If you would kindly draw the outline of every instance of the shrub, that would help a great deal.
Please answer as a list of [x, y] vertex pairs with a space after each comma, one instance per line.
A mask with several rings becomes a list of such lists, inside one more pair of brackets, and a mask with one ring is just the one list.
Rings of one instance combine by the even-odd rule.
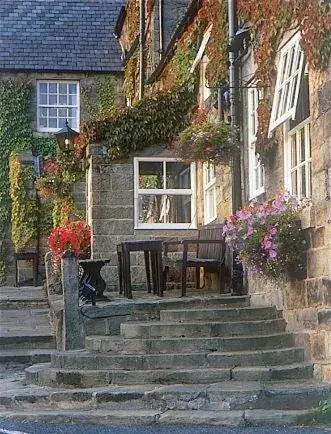
[[91, 232], [85, 221], [74, 221], [73, 222], [69, 222], [61, 226], [55, 227], [48, 238], [48, 245], [55, 263], [59, 264], [63, 252], [70, 249], [79, 255], [89, 255], [91, 243]]
[[287, 275], [291, 277], [300, 276], [305, 271], [306, 253], [308, 243], [305, 233], [302, 229], [299, 217], [299, 212], [303, 205], [288, 194], [284, 193], [277, 196], [273, 202], [253, 203], [237, 212], [228, 218], [224, 226], [223, 233], [228, 244], [238, 250], [238, 258], [252, 271], [274, 279]]

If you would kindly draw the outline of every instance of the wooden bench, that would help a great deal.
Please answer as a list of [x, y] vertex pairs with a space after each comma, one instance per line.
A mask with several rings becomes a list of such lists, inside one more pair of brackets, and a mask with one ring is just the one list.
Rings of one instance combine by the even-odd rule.
[[[199, 230], [197, 239], [185, 239], [181, 241], [176, 241], [164, 242], [164, 285], [166, 282], [169, 268], [174, 265], [179, 264], [181, 268], [181, 292], [182, 296], [186, 296], [187, 278], [187, 268], [195, 268], [196, 272], [196, 283], [198, 290], [200, 287], [200, 269], [203, 268], [205, 272], [213, 273], [217, 274], [218, 278], [220, 293], [229, 292], [231, 283], [231, 265], [228, 259], [230, 255], [229, 249], [226, 244], [222, 235], [223, 225], [222, 224], [204, 227]], [[168, 255], [169, 247], [173, 245], [182, 245], [183, 253], [181, 260], [172, 261]], [[191, 246], [194, 246], [195, 253], [195, 257], [189, 257], [188, 253]]]

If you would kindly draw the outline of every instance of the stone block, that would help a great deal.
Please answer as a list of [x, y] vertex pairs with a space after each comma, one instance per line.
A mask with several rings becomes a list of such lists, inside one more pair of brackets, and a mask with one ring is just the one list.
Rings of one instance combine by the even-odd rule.
[[306, 299], [305, 294], [304, 281], [296, 281], [294, 282], [289, 282], [284, 285], [284, 307], [287, 309], [298, 309], [306, 307]]
[[100, 219], [95, 219], [93, 222], [93, 233], [97, 235], [133, 235], [133, 219], [106, 219], [108, 220]]
[[312, 333], [310, 336], [310, 344], [311, 356], [313, 360], [325, 360], [326, 350], [326, 344], [325, 335], [323, 331], [322, 332], [320, 331], [321, 332]]
[[317, 313], [318, 319], [318, 324], [331, 329], [331, 308], [326, 308], [324, 309], [318, 309]]
[[310, 249], [308, 252], [308, 270], [307, 268], [309, 278], [317, 277], [328, 276], [330, 272], [330, 247], [324, 247], [322, 248]]
[[315, 229], [312, 231], [312, 236], [311, 238], [312, 242], [311, 244], [313, 248], [323, 247], [325, 244], [325, 229], [324, 227], [320, 227]]
[[[327, 171], [328, 170], [324, 169], [319, 172], [315, 172], [312, 178], [312, 197], [314, 197], [316, 201], [317, 200], [324, 200], [327, 196]], [[323, 220], [319, 220], [317, 216], [316, 217], [316, 225], [321, 227], [324, 223], [325, 221], [324, 217]]]
[[108, 206], [107, 204], [103, 205], [94, 206], [92, 210], [92, 218], [95, 219], [133, 219], [134, 215], [133, 208], [133, 204], [131, 207], [128, 203], [126, 206]]
[[297, 317], [299, 322], [305, 330], [306, 329], [316, 329], [318, 325], [318, 318], [317, 309], [315, 308], [306, 308], [297, 311]]
[[331, 284], [328, 288], [324, 279], [318, 278], [308, 279], [305, 282], [307, 305], [309, 307], [324, 306], [331, 305]]
[[322, 87], [318, 90], [317, 94], [318, 100], [318, 116], [320, 116], [330, 111], [331, 101], [331, 82], [330, 80], [326, 82], [325, 82]]
[[133, 206], [134, 198], [134, 194], [133, 190], [124, 190], [120, 189], [117, 191], [111, 191], [107, 190], [101, 191], [93, 191], [92, 200], [93, 206], [103, 206], [107, 203], [107, 206], [111, 206], [115, 205], [120, 206]]

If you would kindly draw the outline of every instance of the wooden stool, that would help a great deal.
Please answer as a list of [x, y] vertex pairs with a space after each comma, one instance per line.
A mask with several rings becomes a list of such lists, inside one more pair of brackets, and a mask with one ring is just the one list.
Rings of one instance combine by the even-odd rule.
[[33, 273], [33, 282], [34, 286], [37, 286], [38, 266], [38, 260], [37, 253], [35, 252], [19, 252], [21, 253], [16, 253], [14, 254], [15, 264], [15, 282], [16, 288], [18, 285], [18, 261], [28, 261], [28, 260], [32, 261]]

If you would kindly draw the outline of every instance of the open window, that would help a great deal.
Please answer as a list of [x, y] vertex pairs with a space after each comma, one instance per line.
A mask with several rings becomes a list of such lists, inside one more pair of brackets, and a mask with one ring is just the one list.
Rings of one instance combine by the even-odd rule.
[[296, 33], [284, 46], [280, 52], [280, 57], [277, 70], [277, 78], [272, 110], [269, 129], [270, 134], [274, 129], [285, 121], [290, 119], [294, 119], [295, 116], [301, 81], [303, 72], [304, 58], [303, 52], [300, 45], [300, 33]]
[[134, 158], [135, 196], [134, 206], [135, 208], [135, 228], [140, 229], [184, 229], [195, 228], [195, 179], [194, 164], [187, 164], [172, 158]]

